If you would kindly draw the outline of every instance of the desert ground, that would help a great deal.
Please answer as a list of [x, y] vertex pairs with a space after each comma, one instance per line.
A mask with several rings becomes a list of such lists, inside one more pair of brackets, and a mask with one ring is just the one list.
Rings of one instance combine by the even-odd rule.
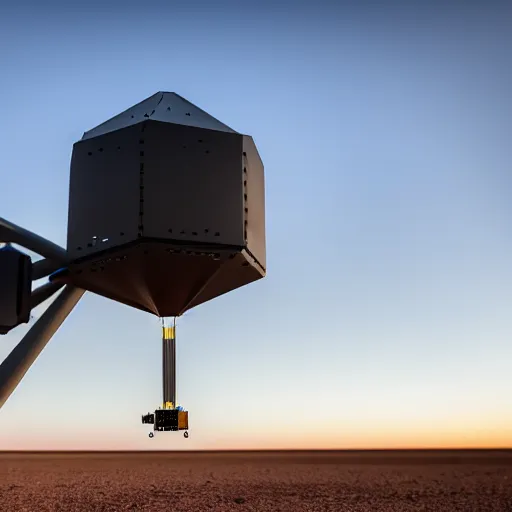
[[283, 512], [322, 511], [465, 511], [512, 511], [512, 451], [498, 451], [352, 452], [166, 452], [112, 453], [0, 453], [0, 511], [6, 511], [183, 511], [279, 511]]

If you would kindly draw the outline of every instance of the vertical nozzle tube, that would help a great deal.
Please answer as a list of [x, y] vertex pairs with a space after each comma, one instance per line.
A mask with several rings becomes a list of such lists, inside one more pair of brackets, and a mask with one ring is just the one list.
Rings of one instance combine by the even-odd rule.
[[163, 408], [176, 408], [176, 350], [175, 327], [164, 327], [162, 328], [163, 334]]

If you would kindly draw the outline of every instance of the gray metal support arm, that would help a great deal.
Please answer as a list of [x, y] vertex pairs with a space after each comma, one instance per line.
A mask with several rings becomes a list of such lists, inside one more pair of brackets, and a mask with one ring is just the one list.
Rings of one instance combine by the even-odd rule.
[[57, 292], [61, 288], [65, 285], [61, 282], [48, 282], [43, 285], [32, 291], [30, 303], [31, 309], [33, 309], [49, 298]]
[[73, 309], [84, 293], [82, 289], [67, 285], [14, 349], [0, 365], [0, 408], [2, 407], [46, 345]]
[[0, 217], [0, 242], [9, 242], [18, 244], [49, 259], [64, 263], [67, 261], [67, 253], [65, 249], [42, 237], [10, 222]]
[[49, 259], [43, 259], [38, 261], [37, 261], [32, 264], [32, 280], [34, 281], [46, 277], [54, 272], [58, 270], [63, 267], [63, 262]]

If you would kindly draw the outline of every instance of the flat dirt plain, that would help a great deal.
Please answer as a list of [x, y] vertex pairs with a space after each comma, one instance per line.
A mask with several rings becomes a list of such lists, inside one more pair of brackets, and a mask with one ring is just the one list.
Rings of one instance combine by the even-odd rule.
[[166, 452], [24, 453], [0, 452], [0, 511], [115, 511], [119, 510], [176, 511], [279, 511], [283, 512], [360, 511], [512, 511], [512, 451], [397, 451], [219, 452]]

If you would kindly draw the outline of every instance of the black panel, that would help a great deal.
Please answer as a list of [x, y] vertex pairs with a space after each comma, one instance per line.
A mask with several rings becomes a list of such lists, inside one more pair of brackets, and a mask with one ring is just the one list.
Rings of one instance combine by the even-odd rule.
[[243, 230], [242, 151], [242, 135], [157, 122], [150, 122], [144, 134], [145, 165], [146, 173], [144, 180], [144, 236], [152, 238], [163, 238], [197, 242], [244, 246]]
[[179, 411], [175, 409], [162, 409], [155, 411], [155, 430], [174, 431], [178, 431], [178, 417]]
[[19, 292], [17, 305], [18, 313], [18, 318], [20, 323], [28, 323], [30, 319], [31, 308], [32, 280], [32, 265], [31, 258], [25, 254], [20, 254], [20, 262], [18, 270], [18, 274]]
[[154, 424], [155, 422], [155, 415], [150, 413], [147, 414], [142, 416], [142, 423], [145, 424]]
[[262, 162], [252, 138], [244, 135], [243, 140], [244, 164], [244, 189], [245, 237], [247, 249], [263, 268], [266, 270], [266, 250], [265, 227], [265, 193], [264, 170]]
[[9, 246], [0, 249], [0, 334], [5, 334], [18, 325], [29, 321], [30, 317], [31, 275], [31, 260], [29, 256]]
[[76, 143], [73, 150], [71, 165], [67, 249], [70, 260], [93, 254], [137, 239], [140, 208], [140, 167], [142, 159], [140, 143], [142, 125], [138, 125], [92, 139]]

